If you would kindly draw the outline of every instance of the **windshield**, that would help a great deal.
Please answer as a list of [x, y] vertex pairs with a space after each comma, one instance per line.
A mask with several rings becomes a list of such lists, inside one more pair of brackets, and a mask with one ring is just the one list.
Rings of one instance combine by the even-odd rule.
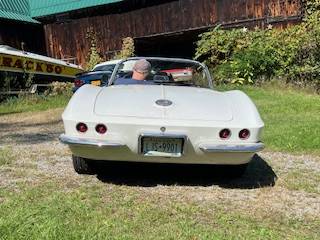
[[103, 65], [95, 67], [92, 71], [110, 71], [112, 72], [114, 68], [116, 65], [117, 64], [110, 64], [108, 65]]
[[[163, 59], [151, 58], [153, 59], [145, 58], [150, 63], [151, 67], [150, 71], [145, 77], [144, 81], [148, 84], [168, 85], [181, 86], [190, 86], [207, 88], [211, 88], [211, 80], [206, 69], [199, 63], [194, 61], [171, 59]], [[134, 80], [134, 69], [135, 63], [140, 59], [130, 59], [121, 63], [118, 68], [114, 76], [114, 81], [113, 79], [112, 84], [117, 84], [120, 82], [124, 82], [125, 85], [128, 81], [120, 81], [125, 79]]]

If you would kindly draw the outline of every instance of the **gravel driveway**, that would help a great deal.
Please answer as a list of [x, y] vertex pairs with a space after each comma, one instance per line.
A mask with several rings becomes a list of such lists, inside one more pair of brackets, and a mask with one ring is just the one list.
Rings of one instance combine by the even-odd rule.
[[256, 156], [249, 166], [247, 173], [241, 179], [227, 180], [212, 168], [203, 167], [195, 168], [181, 167], [153, 166], [107, 165], [105, 171], [97, 176], [83, 176], [75, 174], [71, 162], [70, 153], [67, 147], [58, 142], [58, 137], [63, 131], [63, 125], [60, 119], [62, 108], [48, 111], [35, 113], [24, 113], [0, 116], [0, 147], [11, 151], [15, 160], [11, 163], [0, 167], [0, 186], [10, 188], [14, 191], [19, 183], [25, 182], [35, 185], [49, 179], [60, 184], [66, 190], [86, 184], [94, 185], [101, 184], [110, 189], [121, 188], [136, 192], [145, 195], [157, 195], [160, 199], [162, 198], [196, 202], [203, 205], [209, 202], [215, 202], [231, 210], [236, 209], [257, 215], [263, 218], [273, 214], [279, 214], [284, 217], [315, 221], [320, 219], [320, 189], [319, 185], [320, 167], [320, 157], [308, 155], [295, 155], [284, 153], [265, 151]]

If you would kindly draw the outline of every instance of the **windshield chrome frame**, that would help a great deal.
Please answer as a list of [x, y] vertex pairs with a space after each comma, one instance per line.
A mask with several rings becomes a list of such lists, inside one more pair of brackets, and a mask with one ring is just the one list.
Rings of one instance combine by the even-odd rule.
[[201, 66], [203, 69], [203, 70], [205, 73], [208, 80], [208, 87], [211, 89], [213, 89], [213, 82], [209, 71], [206, 65], [200, 62], [192, 60], [179, 58], [171, 58], [153, 57], [130, 57], [132, 58], [127, 58], [122, 60], [121, 62], [117, 63], [109, 80], [108, 86], [112, 85], [112, 84], [114, 81], [117, 73], [121, 64], [127, 61], [134, 60], [146, 59], [147, 60], [153, 60], [166, 61], [190, 63]]

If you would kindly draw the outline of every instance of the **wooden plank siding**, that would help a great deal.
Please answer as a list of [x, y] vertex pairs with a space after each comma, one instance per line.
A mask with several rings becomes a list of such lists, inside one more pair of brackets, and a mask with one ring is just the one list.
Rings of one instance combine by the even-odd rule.
[[[46, 41], [47, 51], [50, 56], [57, 58], [64, 58], [67, 56], [75, 56], [80, 64], [85, 62], [89, 51], [89, 42], [86, 38], [87, 30], [91, 28], [95, 33], [98, 45], [98, 49], [100, 53], [121, 49], [121, 39], [125, 37], [144, 38], [142, 37], [170, 34], [201, 29], [205, 30], [218, 24], [228, 27], [251, 26], [257, 26], [264, 27], [269, 24], [283, 25], [300, 20], [302, 6], [300, 0], [176, 0], [174, 1], [166, 1], [153, 5], [131, 10], [117, 12], [96, 16], [82, 17], [63, 23], [49, 23], [44, 26]], [[119, 9], [126, 9], [126, 1], [124, 1]]]

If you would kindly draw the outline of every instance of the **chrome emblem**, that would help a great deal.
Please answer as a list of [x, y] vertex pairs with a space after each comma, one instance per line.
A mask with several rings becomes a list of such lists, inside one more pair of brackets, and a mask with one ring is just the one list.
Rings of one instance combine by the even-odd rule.
[[162, 127], [160, 128], [161, 132], [165, 132], [166, 130], [166, 128], [164, 127]]
[[156, 101], [156, 104], [160, 106], [166, 106], [164, 107], [172, 105], [172, 101], [165, 99], [160, 99]]

